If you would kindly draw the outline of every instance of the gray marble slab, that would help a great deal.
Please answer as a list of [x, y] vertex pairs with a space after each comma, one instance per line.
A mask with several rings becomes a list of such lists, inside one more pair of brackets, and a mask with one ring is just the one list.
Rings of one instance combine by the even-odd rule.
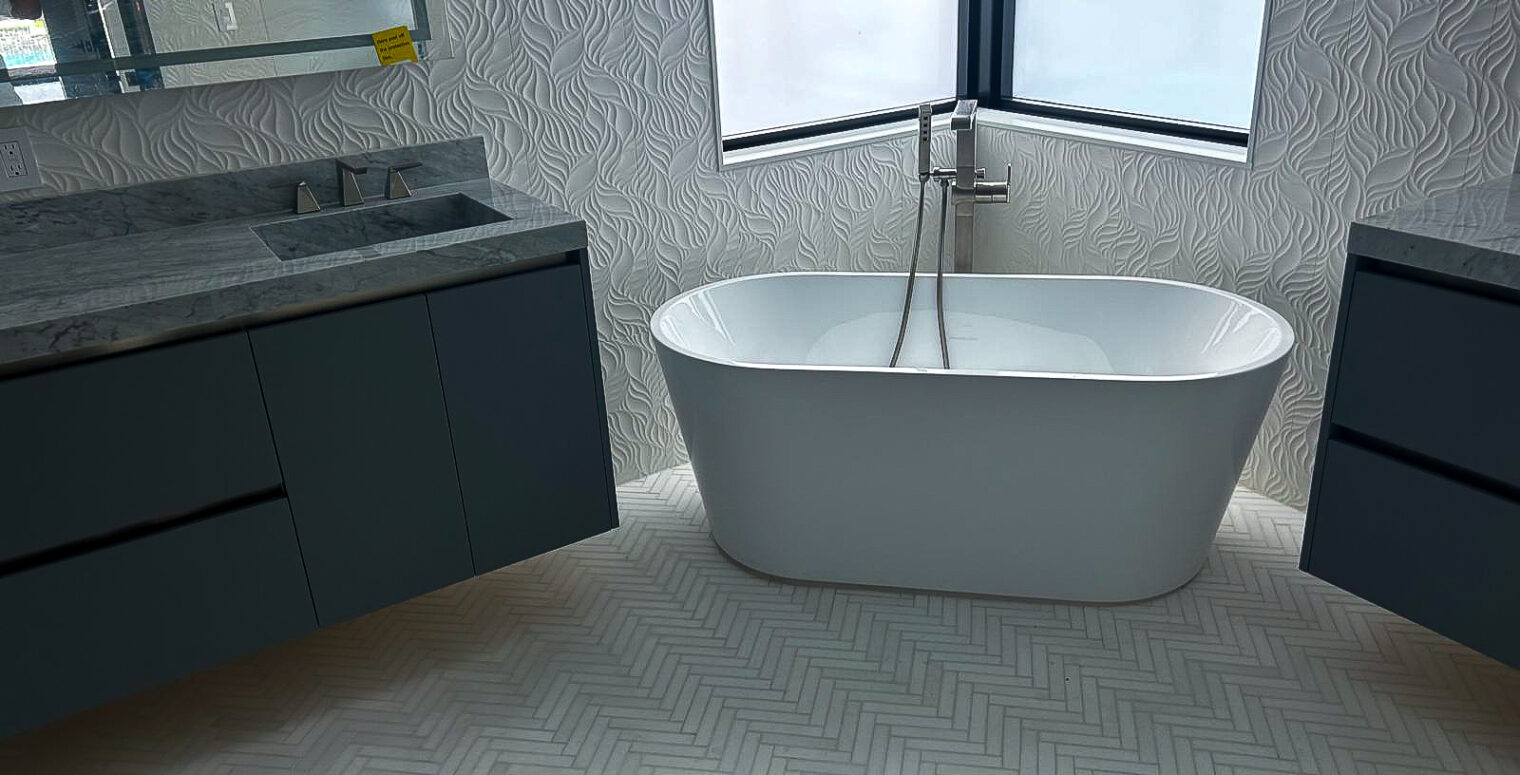
[[1352, 225], [1347, 243], [1350, 253], [1520, 290], [1520, 173], [1437, 196], [1385, 213], [1367, 218]]
[[[509, 217], [505, 221], [292, 260], [279, 260], [253, 228], [290, 220], [314, 220], [336, 213], [354, 213], [360, 208], [334, 208], [301, 217], [286, 213], [243, 216], [21, 251], [0, 249], [0, 376], [88, 357], [511, 272], [586, 246], [585, 223], [579, 219], [503, 184], [480, 178], [416, 189], [417, 199], [463, 194]], [[389, 205], [383, 198], [360, 207], [377, 208]]]
[[[119, 188], [0, 205], [0, 261], [6, 253], [161, 230], [232, 218], [293, 210], [295, 183], [305, 181], [324, 208], [340, 200], [335, 159], [322, 159], [207, 176], [163, 181]], [[416, 161], [422, 165], [403, 173], [414, 189], [488, 177], [483, 139], [470, 138], [395, 149], [358, 153], [337, 158], [370, 171], [357, 179], [366, 198], [383, 196], [387, 168]]]

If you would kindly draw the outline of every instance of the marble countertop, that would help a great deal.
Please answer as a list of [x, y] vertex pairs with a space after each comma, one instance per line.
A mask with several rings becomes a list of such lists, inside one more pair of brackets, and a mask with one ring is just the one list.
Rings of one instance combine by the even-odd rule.
[[1520, 290], [1520, 173], [1422, 200], [1409, 206], [1364, 219], [1352, 225], [1348, 241], [1349, 253]]
[[[586, 247], [586, 230], [582, 220], [500, 183], [479, 177], [416, 189], [415, 199], [462, 193], [510, 217], [507, 221], [288, 261], [279, 260], [252, 228], [285, 220], [319, 218], [340, 211], [331, 204], [321, 213], [295, 217], [288, 212], [234, 217], [10, 252], [0, 238], [0, 375], [98, 355], [496, 275], [520, 269], [526, 262]], [[382, 198], [361, 207], [385, 207]]]

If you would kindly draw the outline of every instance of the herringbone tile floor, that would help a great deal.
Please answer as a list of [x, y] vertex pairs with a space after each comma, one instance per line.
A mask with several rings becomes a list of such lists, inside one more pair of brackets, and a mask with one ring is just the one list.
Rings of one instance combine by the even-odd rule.
[[0, 744], [0, 771], [20, 773], [487, 773], [590, 772], [1027, 773], [1520, 773], [1520, 671], [1511, 670], [1297, 571], [1302, 514], [1246, 491], [1238, 493], [1201, 575], [1179, 592], [1133, 606], [1083, 606], [788, 584], [753, 576], [724, 559], [710, 541], [690, 470], [677, 468], [620, 488], [624, 527], [609, 534], [328, 630]]

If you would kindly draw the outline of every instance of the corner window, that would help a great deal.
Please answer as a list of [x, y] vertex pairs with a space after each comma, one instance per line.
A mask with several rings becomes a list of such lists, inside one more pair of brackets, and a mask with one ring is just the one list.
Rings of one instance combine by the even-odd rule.
[[957, 0], [835, 0], [826, 4], [801, 0], [711, 0], [720, 127], [723, 149], [729, 151], [910, 119], [916, 104], [932, 100], [948, 111], [956, 98], [976, 98], [982, 108], [1239, 146], [1247, 143], [1254, 105], [1267, 0]]
[[724, 150], [752, 147], [777, 141], [817, 135], [911, 117], [918, 103], [943, 100], [948, 111], [956, 91], [956, 59], [959, 17], [957, 3], [942, 0], [711, 0], [715, 67], [718, 83], [718, 109]]

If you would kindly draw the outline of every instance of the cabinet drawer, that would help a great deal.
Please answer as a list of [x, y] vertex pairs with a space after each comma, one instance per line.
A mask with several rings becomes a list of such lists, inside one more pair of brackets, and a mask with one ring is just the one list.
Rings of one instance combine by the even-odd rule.
[[1520, 545], [1520, 504], [1344, 442], [1330, 440], [1324, 450], [1326, 458], [1316, 504], [1307, 571], [1324, 580], [1507, 663], [1520, 667], [1520, 573], [1514, 573], [1514, 553]]
[[1380, 274], [1359, 272], [1355, 278], [1340, 357], [1331, 422], [1512, 485], [1520, 486], [1520, 456], [1513, 447], [1520, 420], [1520, 358], [1513, 357], [1513, 341], [1520, 336], [1520, 306], [1467, 293]]
[[313, 629], [316, 624], [288, 506], [281, 500], [210, 518], [122, 544], [0, 578], [0, 607], [8, 634], [0, 640], [0, 684], [5, 687], [0, 707], [0, 735], [65, 715]]
[[246, 334], [239, 333], [129, 354], [0, 382], [0, 488], [8, 502], [0, 527], [0, 562], [145, 521], [190, 511], [231, 498], [279, 486], [280, 477]]

